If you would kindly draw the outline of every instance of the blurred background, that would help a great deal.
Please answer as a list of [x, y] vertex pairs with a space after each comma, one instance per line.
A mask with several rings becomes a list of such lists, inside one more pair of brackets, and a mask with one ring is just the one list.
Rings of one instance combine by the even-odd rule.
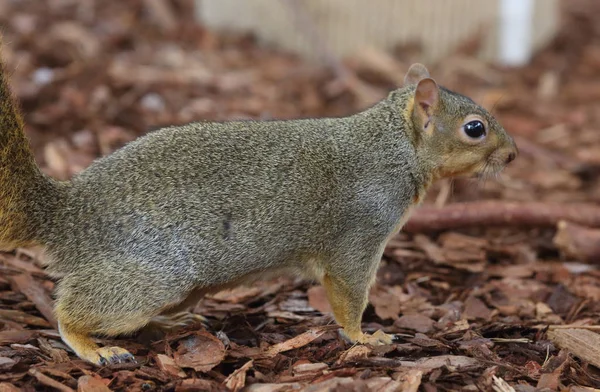
[[495, 113], [508, 131], [516, 136], [522, 155], [501, 177], [502, 187], [493, 182], [477, 187], [457, 181], [451, 192], [442, 182], [440, 192], [429, 193], [440, 205], [449, 200], [495, 197], [514, 199], [598, 200], [600, 183], [585, 181], [579, 167], [597, 164], [600, 159], [598, 128], [600, 84], [594, 77], [600, 72], [599, 30], [595, 21], [600, 15], [600, 4], [592, 0], [379, 0], [374, 2], [330, 0], [258, 0], [250, 2], [230, 0], [47, 0], [0, 0], [0, 26], [5, 38], [4, 56], [13, 75], [11, 83], [23, 107], [27, 128], [39, 162], [53, 175], [65, 179], [87, 166], [94, 158], [107, 154], [137, 136], [162, 125], [183, 123], [199, 119], [284, 118], [345, 115], [365, 108], [399, 86], [410, 63], [417, 61], [426, 64], [437, 82], [469, 96]]

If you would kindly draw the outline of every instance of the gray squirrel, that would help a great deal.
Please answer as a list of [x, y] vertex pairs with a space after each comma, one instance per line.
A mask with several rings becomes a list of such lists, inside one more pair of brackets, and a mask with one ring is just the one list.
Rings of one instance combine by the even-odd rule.
[[[412, 65], [405, 77], [405, 84], [372, 107], [347, 117], [268, 121], [197, 122], [154, 130], [94, 163], [69, 181], [61, 182], [47, 176], [37, 166], [23, 131], [23, 120], [8, 87], [6, 71], [2, 69], [0, 85], [0, 249], [39, 245], [45, 249], [48, 271], [59, 279], [55, 311], [62, 339], [82, 359], [100, 365], [136, 360], [121, 347], [100, 347], [91, 339], [93, 334], [112, 336], [135, 332], [158, 318], [180, 317], [205, 294], [285, 273], [318, 281], [323, 284], [335, 318], [348, 341], [371, 344], [389, 344], [393, 337], [380, 331], [371, 335], [361, 332], [361, 318], [386, 242], [399, 231], [435, 179], [496, 173], [517, 156], [517, 146], [493, 116], [470, 99], [439, 86], [421, 63]], [[201, 317], [188, 314], [191, 322]]]

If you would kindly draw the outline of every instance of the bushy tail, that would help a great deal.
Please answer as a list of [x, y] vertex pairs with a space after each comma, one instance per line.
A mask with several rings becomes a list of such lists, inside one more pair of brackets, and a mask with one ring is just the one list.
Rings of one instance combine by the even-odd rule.
[[[15, 99], [12, 95], [8, 83], [8, 76], [3, 61], [0, 61], [0, 248], [5, 250], [37, 243], [40, 224], [47, 221], [47, 213], [44, 208], [47, 201], [51, 204], [55, 204], [54, 198], [60, 185], [56, 182], [42, 173], [36, 163], [27, 139], [23, 131], [23, 121]], [[2, 39], [0, 35], [0, 57], [2, 54]]]

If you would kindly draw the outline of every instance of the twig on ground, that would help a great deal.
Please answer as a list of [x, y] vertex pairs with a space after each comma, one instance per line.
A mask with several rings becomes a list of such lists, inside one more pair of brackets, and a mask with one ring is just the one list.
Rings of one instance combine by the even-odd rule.
[[516, 202], [494, 201], [485, 201], [450, 204], [441, 208], [423, 206], [415, 211], [402, 230], [413, 233], [437, 231], [477, 226], [516, 226], [539, 227], [555, 227], [559, 221], [563, 220], [590, 227], [600, 227], [600, 206], [594, 204], [578, 203], [567, 204], [563, 203], [529, 202]]

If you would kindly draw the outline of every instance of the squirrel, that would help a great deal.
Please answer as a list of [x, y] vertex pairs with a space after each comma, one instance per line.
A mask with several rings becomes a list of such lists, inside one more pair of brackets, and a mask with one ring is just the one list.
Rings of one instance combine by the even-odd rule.
[[362, 333], [361, 320], [386, 242], [400, 230], [433, 182], [441, 178], [485, 176], [498, 173], [518, 155], [515, 142], [491, 114], [469, 98], [438, 85], [423, 64], [415, 63], [406, 71], [404, 84], [370, 107], [346, 117], [255, 121], [196, 122], [154, 130], [99, 159], [68, 181], [58, 181], [43, 173], [36, 163], [23, 130], [22, 112], [10, 90], [4, 64], [0, 72], [0, 248], [5, 250], [34, 245], [44, 247], [46, 269], [57, 281], [55, 312], [61, 338], [79, 358], [100, 366], [136, 359], [121, 347], [101, 347], [93, 341], [93, 335], [114, 336], [134, 333], [156, 320], [199, 320], [202, 316], [186, 313], [203, 295], [281, 274], [293, 274], [322, 284], [343, 337], [350, 342], [375, 345], [392, 343], [394, 336], [382, 332]]

